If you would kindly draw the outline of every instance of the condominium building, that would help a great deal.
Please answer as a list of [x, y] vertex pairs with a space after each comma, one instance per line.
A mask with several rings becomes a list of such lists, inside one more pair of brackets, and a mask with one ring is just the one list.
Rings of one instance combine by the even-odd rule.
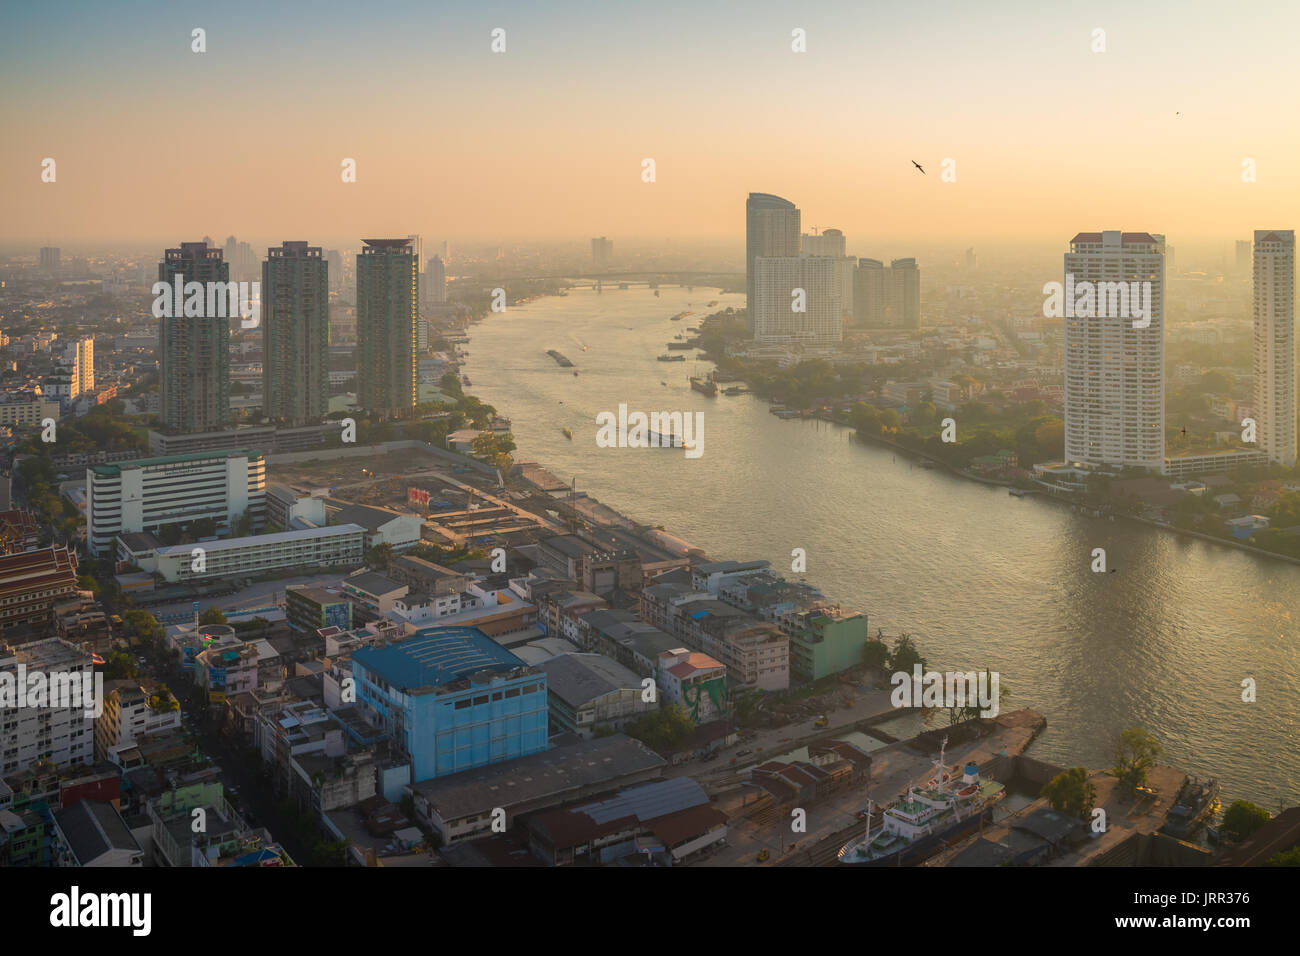
[[755, 260], [760, 257], [798, 257], [800, 253], [800, 211], [793, 203], [774, 195], [762, 193], [751, 193], [746, 200], [747, 327], [753, 333], [756, 328], [756, 274]]
[[1065, 457], [1068, 462], [1161, 470], [1164, 464], [1164, 391], [1163, 358], [1164, 326], [1164, 246], [1161, 239], [1148, 233], [1100, 232], [1076, 234], [1065, 257]]
[[93, 466], [86, 470], [86, 507], [89, 549], [99, 557], [109, 553], [118, 534], [145, 531], [157, 532], [167, 525], [185, 525], [208, 517], [216, 523], [218, 532], [229, 532], [246, 513], [252, 530], [261, 530], [265, 519], [266, 468], [262, 453], [242, 449], [145, 459]]
[[920, 271], [914, 258], [893, 259], [887, 268], [880, 259], [860, 258], [853, 276], [852, 321], [855, 326], [870, 328], [895, 328], [919, 330], [921, 326], [920, 307]]
[[295, 240], [270, 249], [262, 267], [263, 415], [272, 422], [299, 425], [320, 421], [329, 413], [329, 303], [328, 264], [319, 248]]
[[598, 266], [607, 264], [613, 255], [613, 241], [603, 237], [591, 238], [591, 246], [593, 263]]
[[1259, 448], [1273, 461], [1291, 467], [1297, 462], [1297, 416], [1295, 306], [1295, 234], [1293, 230], [1256, 230], [1254, 235], [1253, 282], [1254, 348], [1254, 404]]
[[358, 403], [361, 408], [384, 417], [408, 416], [418, 401], [418, 260], [409, 239], [368, 239], [356, 260], [357, 284], [357, 345]]
[[[93, 763], [95, 720], [92, 707], [85, 701], [60, 693], [60, 699], [45, 701], [56, 706], [0, 707], [0, 778], [25, 769], [41, 761], [60, 767]], [[45, 675], [47, 688], [53, 695], [56, 686], [93, 688], [94, 667], [89, 653], [60, 638], [50, 638], [12, 646], [0, 644], [0, 682], [17, 689], [21, 677], [25, 690], [35, 687], [31, 679], [36, 674]]]
[[827, 229], [818, 234], [804, 234], [801, 238], [801, 251], [803, 255], [809, 256], [842, 258], [846, 257], [846, 237], [840, 229]]
[[761, 345], [800, 344], [818, 347], [831, 346], [841, 341], [843, 328], [841, 286], [834, 258], [796, 257], [758, 257], [753, 260], [753, 297], [750, 301], [755, 342]]
[[445, 305], [447, 301], [446, 267], [443, 258], [436, 256], [427, 261], [422, 289], [426, 303], [432, 305]]
[[[192, 432], [218, 429], [227, 426], [230, 414], [230, 385], [229, 362], [230, 317], [222, 316], [186, 316], [180, 303], [173, 303], [172, 316], [160, 318], [158, 342], [160, 413], [164, 427], [171, 431]], [[167, 249], [158, 269], [158, 280], [172, 286], [179, 277], [185, 283], [229, 282], [229, 265], [222, 259], [222, 251], [203, 242], [185, 242], [178, 248]]]

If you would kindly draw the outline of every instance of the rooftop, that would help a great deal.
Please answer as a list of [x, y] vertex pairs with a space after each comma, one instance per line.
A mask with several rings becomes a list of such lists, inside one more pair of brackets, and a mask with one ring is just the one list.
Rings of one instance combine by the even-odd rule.
[[523, 661], [474, 627], [434, 627], [421, 629], [414, 637], [383, 647], [364, 648], [354, 652], [352, 660], [403, 692], [443, 686], [482, 670], [507, 671], [526, 666]]
[[433, 779], [413, 785], [412, 789], [426, 798], [434, 812], [444, 820], [454, 820], [498, 807], [506, 808], [579, 789], [666, 766], [666, 761], [640, 742], [621, 734], [614, 735], [552, 749], [544, 752]]

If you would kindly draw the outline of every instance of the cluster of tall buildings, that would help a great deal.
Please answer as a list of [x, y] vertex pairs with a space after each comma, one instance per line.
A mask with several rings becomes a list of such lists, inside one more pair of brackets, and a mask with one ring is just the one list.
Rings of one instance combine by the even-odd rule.
[[830, 229], [810, 234], [801, 233], [801, 212], [792, 202], [769, 193], [750, 193], [746, 205], [746, 255], [748, 328], [757, 344], [831, 347], [842, 340], [844, 327], [920, 329], [920, 275], [914, 259], [894, 259], [888, 267], [876, 259], [860, 259], [847, 255], [847, 239], [841, 230]]
[[[1139, 232], [1104, 231], [1076, 234], [1064, 259], [1067, 289], [1087, 281], [1097, 288], [1097, 306], [1101, 306], [1104, 284], [1144, 290], [1140, 317], [1134, 309], [1092, 308], [1065, 314], [1065, 455], [1068, 462], [1115, 467], [1141, 467], [1157, 472], [1165, 471], [1164, 343], [1166, 248], [1164, 235]], [[1295, 236], [1293, 230], [1258, 230], [1249, 246], [1253, 253], [1254, 403], [1257, 448], [1272, 461], [1293, 467], [1297, 459], [1297, 419], [1295, 306]], [[1239, 242], [1236, 252], [1240, 263], [1243, 245]]]
[[[263, 342], [263, 414], [273, 423], [294, 426], [321, 421], [329, 412], [329, 297], [342, 267], [341, 255], [301, 241], [288, 241], [268, 250], [260, 271], [260, 326]], [[435, 309], [446, 305], [446, 268], [441, 257], [429, 258], [423, 278], [420, 272], [419, 236], [367, 240], [356, 260], [358, 402], [364, 410], [387, 417], [407, 416], [418, 400], [418, 351], [427, 345], [426, 330], [419, 314], [422, 290], [425, 304]], [[192, 433], [225, 429], [230, 418], [230, 318], [185, 316], [179, 308], [172, 317], [161, 318], [158, 343], [161, 425], [171, 433]], [[235, 280], [236, 272], [220, 250], [206, 240], [166, 250], [157, 279], [171, 286], [179, 275], [187, 282], [227, 284]], [[84, 368], [91, 368], [92, 357], [85, 358]]]

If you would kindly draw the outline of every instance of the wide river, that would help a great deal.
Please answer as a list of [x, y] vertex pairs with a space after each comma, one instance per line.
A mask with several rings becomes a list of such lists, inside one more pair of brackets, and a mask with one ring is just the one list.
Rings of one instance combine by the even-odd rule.
[[[1250, 798], [1271, 811], [1300, 801], [1300, 567], [1129, 522], [1092, 519], [1050, 502], [1010, 497], [1006, 491], [915, 466], [886, 449], [856, 441], [850, 429], [818, 422], [779, 420], [753, 395], [707, 397], [690, 389], [688, 379], [713, 367], [688, 351], [686, 363], [658, 363], [667, 343], [712, 311], [745, 302], [743, 295], [664, 287], [658, 299], [643, 285], [629, 289], [543, 298], [491, 316], [471, 329], [466, 368], [474, 393], [512, 419], [518, 460], [533, 460], [635, 520], [662, 526], [719, 559], [765, 559], [788, 574], [793, 548], [806, 549], [807, 579], [835, 602], [868, 613], [872, 630], [913, 634], [931, 666], [941, 670], [996, 669], [1011, 707], [1032, 706], [1047, 715], [1048, 728], [1031, 749], [1033, 756], [1067, 766], [1110, 767], [1114, 738], [1124, 728], [1143, 725], [1164, 744], [1167, 762], [1195, 774], [1220, 777], [1225, 799]], [[622, 403], [634, 411], [704, 411], [703, 455], [694, 460], [675, 450], [596, 447], [596, 415]], [[1091, 551], [1104, 547], [1112, 574], [1091, 572]], [[572, 359], [579, 376], [557, 366], [545, 351], [555, 348]], [[1257, 701], [1242, 702], [1242, 681], [1255, 680]], [[674, 323], [669, 316], [688, 308], [696, 313]]]

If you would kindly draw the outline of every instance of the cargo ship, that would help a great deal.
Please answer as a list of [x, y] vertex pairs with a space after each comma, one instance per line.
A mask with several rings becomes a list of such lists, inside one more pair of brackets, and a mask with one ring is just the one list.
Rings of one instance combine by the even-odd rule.
[[569, 368], [573, 368], [573, 363], [563, 355], [556, 350], [552, 349], [547, 351], [547, 353], [560, 367]]
[[709, 396], [716, 396], [718, 390], [716, 385], [710, 378], [690, 377], [690, 384], [692, 389]]
[[961, 781], [953, 781], [943, 760], [948, 738], [944, 738], [936, 764], [936, 773], [923, 790], [909, 789], [907, 795], [882, 815], [880, 832], [872, 834], [869, 812], [864, 835], [845, 844], [838, 853], [840, 865], [859, 866], [905, 866], [922, 862], [955, 839], [970, 833], [991, 817], [994, 805], [1005, 795], [1005, 786], [994, 781], [981, 781], [976, 763], [966, 763]]

